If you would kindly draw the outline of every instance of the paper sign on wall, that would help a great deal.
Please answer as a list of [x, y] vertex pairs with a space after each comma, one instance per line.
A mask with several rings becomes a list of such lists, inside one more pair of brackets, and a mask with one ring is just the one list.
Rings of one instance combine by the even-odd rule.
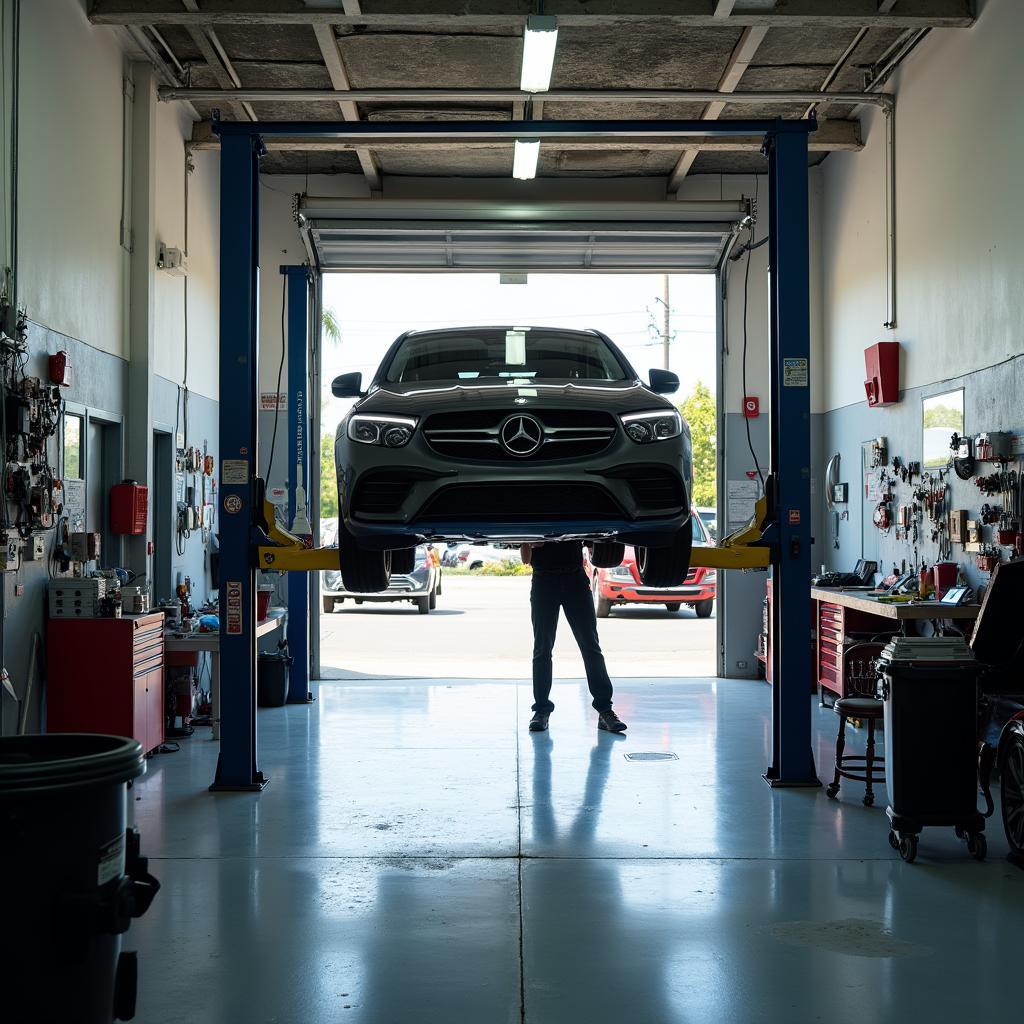
[[264, 411], [284, 411], [287, 407], [287, 392], [261, 392], [260, 397], [260, 409]]
[[742, 524], [754, 517], [756, 502], [760, 494], [759, 481], [746, 479], [727, 480], [727, 512], [729, 524]]

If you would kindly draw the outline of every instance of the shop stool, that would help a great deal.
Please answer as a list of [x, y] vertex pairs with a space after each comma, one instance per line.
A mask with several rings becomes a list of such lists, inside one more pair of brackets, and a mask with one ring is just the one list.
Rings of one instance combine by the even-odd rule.
[[[845, 666], [844, 677], [848, 684], [848, 693], [834, 702], [833, 709], [839, 718], [839, 725], [836, 746], [834, 779], [826, 788], [826, 795], [834, 800], [840, 791], [840, 779], [865, 782], [864, 804], [871, 807], [874, 803], [873, 785], [885, 782], [885, 759], [875, 754], [875, 725], [884, 718], [884, 702], [874, 694], [877, 678], [875, 660], [882, 652], [882, 644], [862, 643], [848, 648], [844, 653]], [[849, 719], [864, 721], [867, 726], [866, 754], [845, 754], [846, 726]]]

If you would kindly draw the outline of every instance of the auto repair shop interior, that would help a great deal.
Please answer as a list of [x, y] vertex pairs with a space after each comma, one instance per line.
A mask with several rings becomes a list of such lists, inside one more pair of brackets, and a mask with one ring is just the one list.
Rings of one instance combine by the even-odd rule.
[[[1024, 6], [1015, 0], [511, 0], [0, 0], [0, 344], [4, 441], [3, 674], [0, 689], [0, 1015], [9, 1022], [573, 1022], [1013, 1020], [1023, 1012], [1015, 977], [1024, 947], [1024, 406], [1024, 254], [1015, 173], [1024, 161]], [[626, 365], [600, 337], [506, 327], [496, 383], [518, 411], [481, 421], [476, 369], [448, 378], [468, 412], [404, 412], [443, 377], [428, 333], [372, 382], [335, 384], [367, 413], [341, 421], [337, 539], [321, 547], [319, 438], [325, 433], [325, 279], [351, 274], [433, 274], [465, 285], [574, 273], [609, 289], [622, 273], [714, 277], [716, 542], [691, 548], [685, 427], [664, 371]], [[445, 607], [424, 619], [372, 605], [331, 615], [342, 670], [325, 679], [320, 578], [331, 570], [370, 595], [413, 566], [411, 548], [371, 549], [395, 503], [428, 493], [404, 543], [542, 539], [560, 486], [562, 534], [596, 541], [588, 557], [614, 570], [625, 534], [637, 585], [681, 594], [687, 565], [716, 571], [714, 673], [695, 677], [672, 647], [668, 674], [612, 673], [624, 734], [601, 731], [583, 678], [556, 680], [550, 730], [531, 733], [530, 650], [512, 651], [515, 679], [487, 672], [487, 649], [473, 678], [430, 671]], [[401, 499], [378, 488], [374, 513], [352, 481], [372, 461], [403, 467]], [[672, 516], [644, 520], [642, 488], [658, 456], [674, 497]], [[350, 672], [374, 621], [387, 623], [376, 674]], [[606, 404], [586, 414], [545, 412], [545, 398], [592, 391]], [[485, 493], [505, 495], [500, 528], [467, 527]], [[408, 331], [467, 325], [423, 323], [398, 292], [388, 300]], [[389, 659], [421, 625], [419, 672]], [[466, 607], [453, 627], [471, 649], [485, 610]], [[463, 332], [458, 359], [487, 364], [481, 333]], [[447, 602], [465, 580], [442, 567]], [[662, 612], [680, 636], [699, 621]], [[586, 324], [616, 342], [614, 322]], [[598, 623], [607, 648], [616, 617]]]

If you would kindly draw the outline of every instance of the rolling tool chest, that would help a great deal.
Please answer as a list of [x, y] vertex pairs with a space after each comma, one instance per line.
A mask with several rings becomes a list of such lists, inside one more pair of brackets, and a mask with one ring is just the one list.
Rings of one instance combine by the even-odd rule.
[[159, 747], [164, 742], [164, 614], [160, 612], [114, 618], [51, 618], [48, 625], [48, 656], [47, 731], [99, 733], [133, 737], [147, 753]]

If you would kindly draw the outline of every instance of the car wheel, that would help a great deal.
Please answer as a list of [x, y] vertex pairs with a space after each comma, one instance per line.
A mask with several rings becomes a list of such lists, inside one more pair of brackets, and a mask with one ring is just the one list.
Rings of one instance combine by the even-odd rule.
[[592, 564], [597, 568], [614, 568], [619, 566], [623, 559], [625, 551], [625, 545], [617, 542], [596, 542], [593, 546], [591, 558]]
[[706, 599], [695, 603], [694, 608], [698, 618], [706, 619], [710, 617], [712, 613], [714, 604], [714, 599]]
[[429, 607], [432, 611], [435, 607], [436, 609], [438, 591], [436, 590], [432, 590], [429, 596]]
[[470, 571], [482, 570], [484, 564], [480, 561], [472, 563], [469, 567]]
[[666, 547], [636, 547], [637, 568], [643, 584], [647, 586], [659, 587], [674, 587], [682, 584], [688, 572], [692, 547], [692, 525], [688, 522], [672, 536], [670, 542]]
[[437, 580], [435, 593], [439, 597], [442, 593], [442, 578], [443, 574], [439, 570], [437, 574]]
[[605, 598], [600, 595], [598, 578], [595, 573], [592, 586], [592, 591], [596, 616], [599, 618], [605, 618], [609, 617], [612, 603], [609, 599]]
[[424, 596], [416, 599], [417, 608], [419, 614], [424, 615], [429, 614], [432, 606], [430, 595], [424, 595]]
[[391, 569], [391, 553], [387, 551], [375, 551], [361, 548], [339, 518], [338, 535], [338, 543], [340, 567], [345, 591], [360, 593], [373, 593], [385, 591], [389, 584]]
[[668, 611], [672, 613], [679, 613], [682, 607], [682, 602], [668, 602], [665, 606]]
[[410, 548], [396, 549], [391, 551], [391, 572], [397, 574], [407, 574], [412, 573], [415, 568], [415, 546]]
[[1000, 792], [1002, 819], [1007, 839], [1012, 851], [1019, 856], [1024, 856], [1024, 722], [1012, 724], [1002, 746], [1000, 764]]
[[322, 596], [322, 608], [324, 614], [329, 614], [333, 612], [335, 605], [335, 601], [334, 597]]

